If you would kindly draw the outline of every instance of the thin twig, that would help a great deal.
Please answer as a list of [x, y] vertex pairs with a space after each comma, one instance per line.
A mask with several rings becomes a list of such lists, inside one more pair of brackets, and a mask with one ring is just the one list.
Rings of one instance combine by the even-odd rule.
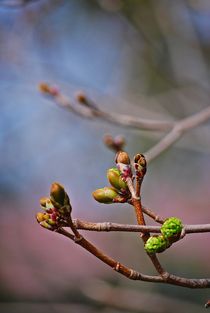
[[144, 213], [150, 217], [158, 223], [163, 224], [165, 220], [165, 219], [162, 218], [151, 210], [152, 209], [145, 208], [147, 207], [142, 206], [142, 209], [143, 213]]
[[[136, 216], [137, 221], [139, 225], [145, 225], [145, 221], [142, 209], [141, 196], [139, 192], [139, 197], [137, 197], [135, 189], [132, 181], [130, 177], [127, 177], [126, 180], [129, 190], [131, 194], [131, 203], [133, 206], [135, 210]], [[157, 254], [151, 254], [147, 252], [148, 257], [149, 257], [158, 273], [165, 279], [165, 277], [168, 277], [168, 274], [164, 269], [158, 259], [156, 255]], [[141, 237], [142, 241], [143, 239], [144, 244], [146, 243], [150, 236], [150, 233], [146, 232], [142, 233], [140, 233]], [[146, 172], [146, 170], [142, 175], [141, 179], [139, 182], [139, 187], [138, 185], [139, 191], [140, 192], [141, 190], [141, 185], [143, 181], [144, 176]]]
[[159, 276], [151, 276], [142, 274], [131, 269], [120, 263], [108, 256], [101, 250], [100, 250], [95, 246], [83, 237], [81, 236], [80, 240], [76, 241], [74, 239], [75, 237], [71, 234], [62, 228], [61, 228], [57, 230], [57, 232], [69, 238], [89, 252], [116, 271], [130, 279], [154, 282], [163, 282], [163, 279]]
[[159, 142], [146, 152], [144, 154], [148, 164], [150, 162], [154, 159], [169, 148], [174, 143], [187, 131], [205, 122], [210, 119], [210, 107], [207, 107], [201, 111], [189, 117], [183, 119], [175, 123], [175, 124], [171, 131], [164, 137]]
[[60, 228], [56, 231], [59, 233], [70, 239], [82, 247], [89, 252], [116, 271], [126, 277], [133, 280], [137, 280], [151, 282], [161, 283], [165, 283], [173, 285], [177, 285], [182, 287], [193, 288], [210, 288], [210, 279], [189, 279], [173, 275], [165, 272], [165, 276], [161, 277], [162, 276], [153, 276], [141, 274], [141, 273], [129, 268], [113, 259], [100, 250], [82, 236], [81, 235], [80, 240], [75, 240], [75, 236], [71, 234], [62, 228]]
[[[161, 226], [142, 225], [124, 224], [115, 223], [109, 222], [97, 222], [99, 223], [90, 222], [78, 219], [74, 219], [73, 221], [74, 225], [77, 229], [90, 231], [105, 232], [110, 232], [114, 231], [119, 232], [141, 232], [145, 233], [149, 232], [154, 233], [160, 233], [161, 231]], [[210, 232], [210, 224], [200, 224], [196, 225], [184, 225], [184, 227], [186, 234], [205, 233], [206, 233]]]
[[40, 88], [44, 94], [50, 95], [53, 100], [57, 103], [57, 105], [66, 109], [73, 112], [78, 115], [85, 118], [96, 118], [115, 124], [123, 126], [146, 130], [155, 131], [155, 130], [168, 132], [157, 144], [144, 153], [148, 163], [155, 159], [158, 156], [165, 151], [179, 139], [183, 136], [184, 133], [193, 128], [205, 122], [210, 119], [210, 106], [193, 115], [180, 120], [175, 122], [173, 121], [161, 121], [149, 119], [139, 118], [134, 116], [112, 113], [105, 112], [100, 109], [93, 101], [88, 99], [84, 93], [85, 103], [84, 100], [80, 101], [76, 104], [70, 101], [68, 97], [65, 96], [59, 92], [54, 93], [53, 87], [47, 86], [48, 89], [43, 91], [42, 86]]
[[97, 118], [112, 123], [111, 124], [140, 129], [147, 130], [168, 131], [174, 126], [174, 122], [166, 121], [161, 121], [143, 118], [127, 115], [111, 113], [104, 112], [97, 107], [97, 109], [92, 106], [85, 106], [80, 103], [76, 103], [76, 104], [67, 97], [59, 92], [55, 95], [51, 95], [53, 99], [57, 105], [66, 109], [82, 117], [87, 118]]

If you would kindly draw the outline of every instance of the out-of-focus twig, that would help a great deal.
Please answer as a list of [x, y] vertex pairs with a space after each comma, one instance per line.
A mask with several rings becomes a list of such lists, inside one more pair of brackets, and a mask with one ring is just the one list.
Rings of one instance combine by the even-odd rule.
[[201, 111], [189, 117], [188, 117], [176, 122], [173, 127], [171, 131], [161, 140], [154, 146], [146, 152], [144, 154], [147, 160], [147, 162], [150, 162], [158, 156], [176, 142], [184, 133], [193, 128], [209, 120], [210, 118], [210, 107], [207, 107]]
[[110, 149], [116, 153], [117, 152], [124, 150], [125, 149], [123, 149], [126, 143], [125, 138], [123, 136], [119, 135], [115, 137], [113, 137], [113, 136], [109, 134], [105, 134], [103, 140], [104, 144]]
[[148, 150], [144, 154], [148, 163], [152, 161], [171, 146], [179, 139], [188, 131], [204, 123], [210, 119], [210, 106], [204, 109], [197, 113], [183, 119], [176, 121], [162, 121], [139, 118], [134, 116], [118, 114], [111, 112], [105, 112], [101, 110], [98, 106], [83, 93], [76, 96], [77, 103], [70, 101], [68, 97], [64, 96], [56, 87], [49, 86], [48, 84], [42, 83], [40, 86], [40, 90], [46, 95], [50, 96], [54, 100], [56, 104], [85, 118], [100, 119], [111, 123], [138, 129], [140, 130], [161, 131], [167, 132], [167, 134], [155, 145]]
[[1, 7], [14, 8], [20, 8], [25, 6], [31, 3], [37, 2], [41, 0], [2, 0], [4, 1], [0, 1], [0, 7], [3, 6]]
[[87, 97], [84, 93], [78, 97], [77, 93], [76, 98], [77, 102], [71, 100], [66, 96], [59, 92], [57, 88], [49, 85], [45, 83], [41, 83], [39, 87], [42, 93], [46, 95], [51, 96], [52, 100], [54, 100], [57, 105], [66, 109], [82, 117], [86, 118], [99, 119], [115, 124], [128, 127], [146, 130], [153, 130], [166, 131], [171, 129], [174, 125], [174, 121], [161, 121], [142, 118], [133, 116], [107, 112], [102, 111], [96, 104], [93, 104], [93, 101], [87, 98]]

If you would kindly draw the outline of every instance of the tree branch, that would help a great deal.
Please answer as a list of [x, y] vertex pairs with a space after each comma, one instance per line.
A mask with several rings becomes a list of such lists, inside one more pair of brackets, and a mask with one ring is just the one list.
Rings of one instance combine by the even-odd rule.
[[147, 151], [144, 154], [148, 163], [152, 161], [171, 146], [179, 139], [183, 136], [184, 133], [193, 128], [205, 122], [210, 119], [210, 106], [193, 115], [180, 120], [175, 122], [173, 121], [162, 121], [140, 118], [134, 116], [119, 114], [105, 112], [99, 109], [97, 105], [84, 94], [79, 94], [77, 97], [77, 103], [70, 101], [68, 97], [59, 92], [57, 88], [48, 85], [44, 83], [40, 85], [40, 90], [45, 94], [49, 96], [54, 100], [57, 105], [66, 109], [80, 116], [85, 118], [100, 119], [111, 123], [115, 125], [125, 126], [127, 127], [136, 128], [140, 130], [161, 131], [168, 132], [159, 142]]
[[[73, 219], [73, 223], [76, 228], [80, 230], [94, 231], [101, 232], [110, 232], [114, 231], [119, 232], [140, 232], [145, 233], [149, 232], [154, 233], [161, 233], [160, 228], [161, 230], [161, 226], [142, 225], [124, 224], [115, 223], [109, 222], [97, 222], [99, 223], [90, 222], [78, 219]], [[185, 233], [188, 234], [202, 233], [206, 233], [210, 232], [210, 224], [200, 224], [196, 225], [184, 225]]]
[[174, 126], [174, 122], [166, 121], [161, 121], [149, 119], [146, 119], [129, 115], [110, 113], [102, 111], [99, 107], [86, 97], [86, 95], [83, 95], [83, 98], [77, 97], [77, 103], [71, 100], [66, 96], [56, 90], [54, 93], [54, 87], [49, 86], [43, 83], [44, 84], [40, 84], [40, 89], [45, 95], [50, 95], [57, 105], [80, 116], [84, 118], [100, 119], [111, 123], [117, 125], [134, 128], [146, 130], [150, 130], [165, 131], [170, 130]]
[[162, 139], [154, 146], [146, 152], [144, 154], [147, 160], [147, 163], [151, 162], [154, 159], [169, 148], [172, 145], [186, 132], [191, 129], [205, 122], [210, 119], [210, 107], [207, 107], [201, 111], [189, 117], [183, 119], [175, 123], [171, 131]]
[[87, 240], [80, 235], [79, 240], [76, 240], [74, 235], [71, 234], [62, 228], [59, 228], [56, 232], [61, 234], [70, 239], [82, 247], [96, 257], [109, 266], [114, 270], [126, 277], [133, 280], [137, 280], [149, 282], [164, 283], [183, 287], [192, 288], [210, 288], [210, 279], [190, 279], [177, 276], [165, 272], [165, 275], [161, 276], [153, 276], [141, 274], [141, 273], [129, 268], [113, 259], [100, 250]]

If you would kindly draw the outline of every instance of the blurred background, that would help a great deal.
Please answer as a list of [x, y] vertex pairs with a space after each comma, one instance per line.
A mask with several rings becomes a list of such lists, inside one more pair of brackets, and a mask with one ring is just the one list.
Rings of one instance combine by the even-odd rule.
[[[63, 183], [70, 196], [73, 207], [73, 217], [94, 221], [109, 221], [123, 223], [136, 223], [134, 213], [127, 205], [100, 205], [91, 198], [91, 191], [106, 185], [106, 170], [114, 165], [114, 154], [103, 145], [102, 139], [105, 133], [124, 135], [127, 141], [126, 149], [132, 157], [136, 152], [143, 152], [151, 147], [162, 137], [164, 133], [140, 131], [107, 124], [106, 122], [86, 120], [64, 111], [39, 93], [37, 86], [42, 80], [57, 85], [72, 99], [76, 91], [83, 90], [104, 110], [163, 120], [178, 120], [209, 106], [210, 16], [210, 2], [206, 0], [195, 1], [191, 0], [129, 0], [44, 0], [30, 1], [0, 0], [0, 9], [0, 186], [0, 311], [5, 313], [52, 312], [94, 313], [99, 310], [103, 313], [134, 312], [203, 312], [203, 305], [210, 296], [210, 290], [192, 290], [158, 284], [130, 281], [116, 273], [67, 239], [38, 227], [34, 216], [39, 210], [39, 197], [48, 195], [51, 182], [56, 181]], [[210, 223], [210, 140], [209, 136], [210, 122], [189, 132], [169, 150], [150, 164], [143, 188], [143, 203], [164, 217], [179, 216], [187, 224]], [[208, 277], [210, 272], [209, 245], [209, 234], [189, 236], [159, 257], [164, 265], [172, 273], [189, 277]], [[143, 246], [136, 234], [112, 233], [86, 233], [87, 238], [118, 260], [144, 273], [153, 274], [154, 270], [143, 251]]]

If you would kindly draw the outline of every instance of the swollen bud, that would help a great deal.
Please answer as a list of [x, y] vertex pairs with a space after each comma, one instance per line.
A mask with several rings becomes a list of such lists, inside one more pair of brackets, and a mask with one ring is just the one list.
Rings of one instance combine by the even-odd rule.
[[46, 215], [47, 214], [43, 213], [40, 212], [36, 214], [36, 218], [38, 222], [39, 223], [45, 220], [46, 220]]
[[145, 158], [143, 154], [137, 154], [136, 156], [135, 154], [134, 161], [134, 165], [137, 176], [141, 177], [143, 178], [146, 173], [147, 167], [146, 159]]
[[43, 227], [50, 230], [54, 230], [56, 227], [56, 221], [51, 218], [52, 217], [51, 215], [47, 213], [43, 213], [39, 212], [38, 214], [37, 212], [36, 218], [38, 223]]
[[182, 222], [181, 220], [175, 217], [173, 217], [166, 219], [166, 220], [163, 224], [161, 228], [161, 232], [164, 237], [170, 240], [170, 242], [173, 242], [178, 240], [179, 238], [183, 227]]
[[53, 230], [55, 228], [46, 221], [43, 221], [39, 223], [41, 226], [49, 230]]
[[114, 188], [110, 187], [103, 187], [105, 188], [98, 189], [93, 192], [92, 195], [96, 201], [101, 202], [99, 203], [109, 204], [114, 202], [115, 198], [117, 198], [119, 196], [117, 192]]
[[46, 197], [42, 197], [40, 200], [40, 204], [42, 209], [46, 211], [53, 209], [54, 207], [50, 199]]
[[54, 206], [58, 208], [59, 209], [65, 206], [68, 207], [69, 207], [69, 211], [71, 211], [71, 207], [68, 195], [67, 194], [65, 191], [64, 187], [60, 184], [56, 182], [51, 185], [50, 195], [50, 199]]
[[61, 205], [64, 205], [65, 196], [65, 192], [64, 187], [60, 184], [55, 182], [51, 185], [50, 196], [53, 200]]
[[122, 151], [121, 151], [117, 153], [115, 160], [116, 163], [121, 163], [129, 165], [130, 163], [130, 159], [127, 153]]
[[147, 252], [150, 253], [160, 253], [167, 249], [170, 245], [169, 241], [164, 237], [161, 235], [157, 236], [151, 236], [147, 241], [144, 247]]
[[116, 168], [112, 168], [107, 171], [107, 177], [111, 185], [115, 188], [123, 192], [124, 190], [125, 192], [128, 188], [126, 183], [121, 177], [120, 171]]

